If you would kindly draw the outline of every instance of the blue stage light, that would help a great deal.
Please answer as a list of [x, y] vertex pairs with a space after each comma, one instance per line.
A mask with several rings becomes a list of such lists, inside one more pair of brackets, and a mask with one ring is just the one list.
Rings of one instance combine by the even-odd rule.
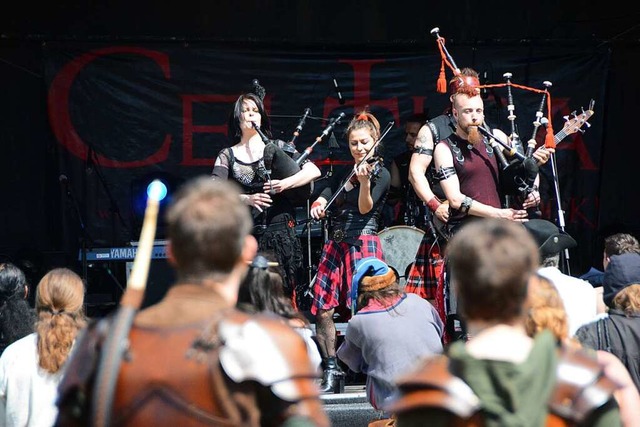
[[161, 201], [167, 196], [168, 190], [167, 186], [163, 181], [156, 179], [147, 185], [147, 196], [156, 200]]

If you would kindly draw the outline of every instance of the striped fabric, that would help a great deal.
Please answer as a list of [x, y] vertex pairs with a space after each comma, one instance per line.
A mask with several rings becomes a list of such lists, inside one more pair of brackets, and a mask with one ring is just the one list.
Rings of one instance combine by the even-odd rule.
[[313, 290], [314, 298], [311, 312], [315, 315], [319, 309], [326, 310], [338, 307], [340, 314], [346, 317], [340, 320], [346, 321], [350, 316], [350, 308], [352, 304], [350, 292], [352, 278], [356, 262], [363, 258], [373, 256], [384, 261], [380, 240], [377, 235], [360, 235], [359, 240], [363, 243], [359, 246], [351, 245], [345, 242], [338, 243], [332, 240], [326, 242], [323, 249]]

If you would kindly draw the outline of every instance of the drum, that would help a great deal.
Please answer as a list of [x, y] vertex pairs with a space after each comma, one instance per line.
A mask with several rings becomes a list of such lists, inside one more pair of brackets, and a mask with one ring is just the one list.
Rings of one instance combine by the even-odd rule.
[[380, 239], [385, 260], [388, 265], [396, 270], [400, 278], [399, 282], [401, 287], [404, 288], [411, 267], [414, 261], [421, 242], [424, 235], [424, 231], [416, 227], [400, 225], [401, 226], [394, 226], [384, 229], [378, 233]]

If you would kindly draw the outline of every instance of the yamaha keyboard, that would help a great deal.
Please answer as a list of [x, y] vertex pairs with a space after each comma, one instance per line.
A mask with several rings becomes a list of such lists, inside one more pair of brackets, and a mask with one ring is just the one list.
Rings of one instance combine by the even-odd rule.
[[[126, 261], [134, 259], [138, 248], [137, 246], [127, 246], [123, 247], [99, 248], [86, 249], [86, 261]], [[166, 259], [166, 244], [157, 244], [152, 247], [151, 259]], [[79, 260], [82, 260], [82, 248], [79, 252]]]

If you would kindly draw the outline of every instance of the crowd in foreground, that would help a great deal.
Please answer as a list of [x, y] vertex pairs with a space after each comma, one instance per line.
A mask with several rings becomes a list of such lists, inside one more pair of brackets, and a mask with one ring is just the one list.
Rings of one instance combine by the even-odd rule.
[[[115, 316], [87, 320], [83, 312], [84, 285], [79, 275], [66, 268], [50, 270], [36, 286], [35, 316], [25, 300], [27, 289], [23, 273], [10, 263], [0, 266], [0, 286], [3, 352], [0, 358], [0, 419], [5, 426], [97, 425], [105, 421], [95, 417], [101, 403], [110, 402], [107, 413], [112, 425], [241, 425], [329, 426], [318, 388], [319, 358], [305, 330], [309, 325], [291, 309], [290, 300], [282, 296], [282, 274], [264, 275], [275, 264], [259, 254], [255, 238], [251, 234], [252, 221], [233, 184], [200, 177], [184, 186], [168, 211], [169, 257], [178, 279], [161, 302], [136, 313], [122, 354], [104, 354]], [[545, 222], [531, 221], [525, 224], [499, 219], [479, 219], [468, 224], [453, 236], [447, 247], [451, 278], [466, 327], [466, 338], [442, 345], [443, 322], [428, 301], [399, 289], [397, 275], [378, 257], [366, 257], [358, 262], [353, 280], [356, 309], [337, 355], [350, 369], [367, 373], [367, 395], [382, 418], [374, 422], [399, 425], [460, 425], [533, 426], [551, 425], [551, 419], [588, 426], [638, 425], [640, 406], [638, 391], [638, 314], [640, 305], [640, 257], [637, 241], [627, 235], [606, 251], [602, 298], [606, 311], [597, 314], [598, 292], [593, 292], [593, 301], [581, 301], [575, 311], [570, 304], [582, 296], [565, 293], [543, 260], [554, 257], [572, 242]], [[101, 375], [115, 379], [114, 388], [95, 389]], [[99, 362], [119, 357], [120, 368], [113, 372]], [[592, 318], [579, 315], [586, 305], [593, 306]]]

